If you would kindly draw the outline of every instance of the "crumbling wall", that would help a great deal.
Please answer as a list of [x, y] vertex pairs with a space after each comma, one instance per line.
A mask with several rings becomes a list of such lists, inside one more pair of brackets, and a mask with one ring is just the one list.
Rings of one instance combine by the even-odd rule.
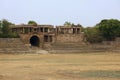
[[117, 39], [116, 37], [115, 43], [116, 47], [120, 47], [120, 37], [118, 37]]
[[56, 36], [56, 42], [60, 42], [64, 43], [69, 42], [77, 42], [75, 43], [79, 42], [78, 43], [83, 41], [83, 35], [81, 34], [60, 34]]

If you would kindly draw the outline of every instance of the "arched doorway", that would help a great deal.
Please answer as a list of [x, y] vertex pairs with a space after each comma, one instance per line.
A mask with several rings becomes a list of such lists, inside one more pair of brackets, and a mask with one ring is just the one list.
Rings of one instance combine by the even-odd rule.
[[35, 36], [33, 36], [30, 38], [30, 42], [31, 46], [39, 47], [40, 43], [39, 37]]

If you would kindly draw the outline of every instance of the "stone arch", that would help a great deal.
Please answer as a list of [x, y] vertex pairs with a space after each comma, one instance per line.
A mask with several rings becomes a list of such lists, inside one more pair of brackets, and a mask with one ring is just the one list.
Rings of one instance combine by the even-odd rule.
[[31, 45], [32, 46], [39, 47], [40, 45], [40, 40], [38, 36], [34, 35], [30, 38], [30, 40], [29, 41]]

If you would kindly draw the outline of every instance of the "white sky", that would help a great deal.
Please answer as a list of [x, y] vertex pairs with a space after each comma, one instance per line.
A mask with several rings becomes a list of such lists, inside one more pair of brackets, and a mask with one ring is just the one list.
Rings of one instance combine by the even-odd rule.
[[24, 23], [26, 24], [29, 20], [33, 20], [37, 22], [39, 24], [46, 24], [59, 25], [63, 25], [65, 21], [68, 21], [73, 23], [78, 24], [78, 23], [84, 26], [84, 27], [89, 26], [93, 26], [100, 22], [103, 19], [110, 19], [112, 18], [120, 20], [120, 0], [0, 0], [0, 20], [2, 19], [6, 19], [13, 23], [18, 24]]

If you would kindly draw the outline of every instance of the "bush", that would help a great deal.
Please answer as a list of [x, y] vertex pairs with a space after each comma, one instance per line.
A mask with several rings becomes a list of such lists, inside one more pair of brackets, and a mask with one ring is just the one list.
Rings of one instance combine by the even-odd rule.
[[103, 41], [103, 37], [100, 35], [99, 30], [95, 27], [90, 27], [85, 29], [84, 30], [85, 36], [87, 41], [91, 43], [98, 43]]
[[16, 33], [12, 33], [8, 34], [0, 34], [0, 38], [19, 38], [20, 36]]
[[19, 38], [19, 35], [17, 33], [13, 33], [9, 27], [11, 25], [15, 25], [10, 22], [4, 19], [2, 22], [2, 26], [0, 28], [0, 38]]

